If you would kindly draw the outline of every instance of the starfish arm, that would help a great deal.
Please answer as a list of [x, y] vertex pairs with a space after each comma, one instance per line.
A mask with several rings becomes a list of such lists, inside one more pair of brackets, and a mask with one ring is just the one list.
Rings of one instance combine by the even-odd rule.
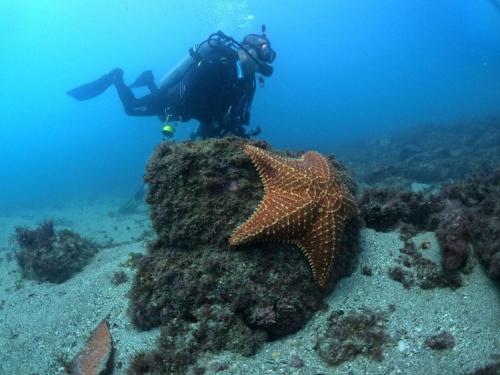
[[326, 179], [330, 179], [334, 177], [335, 173], [333, 168], [331, 164], [325, 157], [318, 153], [314, 151], [309, 151], [304, 154], [303, 158], [305, 167], [310, 169], [311, 173]]
[[250, 218], [234, 231], [229, 240], [230, 245], [233, 246], [258, 240], [288, 241], [289, 239], [302, 234], [310, 223], [314, 216], [315, 210], [311, 200], [307, 197], [270, 191], [265, 197], [255, 212]]
[[331, 200], [329, 209], [336, 213], [342, 217], [347, 221], [348, 221], [359, 213], [359, 210], [356, 203], [354, 198], [348, 190], [347, 188], [343, 187], [338, 190], [341, 193], [336, 197], [338, 198]]
[[325, 286], [328, 281], [345, 225], [358, 211], [355, 200], [328, 159], [316, 152], [306, 152], [301, 159], [288, 159], [247, 144], [244, 151], [252, 160], [264, 185], [264, 198], [252, 216], [233, 232], [229, 240], [231, 246], [257, 241], [273, 242], [278, 241], [296, 244], [302, 249], [310, 264], [314, 278], [318, 285]]
[[257, 147], [249, 145], [245, 145], [245, 153], [250, 157], [262, 180], [265, 192], [269, 190], [278, 189], [290, 192], [300, 192], [305, 190], [310, 182], [307, 177], [308, 173], [307, 168], [302, 159], [297, 159], [287, 158], [276, 155]]
[[332, 266], [339, 249], [340, 242], [346, 225], [357, 213], [357, 207], [353, 201], [347, 197], [343, 197], [335, 200], [319, 214], [317, 220], [312, 223], [312, 230], [299, 242], [299, 246], [304, 252], [309, 261], [316, 282], [321, 286], [325, 286], [330, 276]]
[[338, 241], [340, 241], [341, 229], [337, 224], [334, 216], [332, 212], [323, 212], [318, 215], [317, 219], [313, 224], [311, 230], [301, 239], [297, 243], [307, 258], [315, 280], [321, 287], [325, 286], [329, 278], [333, 262], [336, 254]]

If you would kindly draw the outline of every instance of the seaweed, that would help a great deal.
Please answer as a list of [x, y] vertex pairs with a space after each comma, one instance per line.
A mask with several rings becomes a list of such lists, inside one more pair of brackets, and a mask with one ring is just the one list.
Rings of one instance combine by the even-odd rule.
[[56, 232], [52, 221], [46, 220], [33, 230], [26, 227], [16, 227], [12, 238], [18, 245], [20, 250], [16, 254], [17, 261], [22, 270], [23, 277], [40, 281], [45, 281], [57, 283], [61, 283], [67, 280], [82, 269], [97, 252], [97, 247], [91, 242], [81, 237], [75, 232], [65, 229]]
[[316, 340], [314, 348], [320, 357], [330, 366], [335, 366], [350, 360], [359, 355], [367, 356], [380, 362], [383, 358], [383, 346], [389, 341], [389, 336], [386, 330], [386, 324], [388, 320], [388, 313], [384, 311], [375, 310], [365, 307], [358, 311], [354, 311], [346, 312], [342, 310], [336, 310], [331, 313], [327, 320], [327, 324], [325, 330]]

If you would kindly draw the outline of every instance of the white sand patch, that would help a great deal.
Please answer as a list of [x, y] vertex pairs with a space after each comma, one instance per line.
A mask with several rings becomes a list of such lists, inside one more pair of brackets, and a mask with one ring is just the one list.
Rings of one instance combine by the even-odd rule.
[[[89, 335], [100, 321], [105, 318], [109, 320], [116, 349], [116, 363], [120, 363], [125, 369], [129, 358], [134, 352], [152, 348], [158, 331], [140, 332], [134, 329], [127, 315], [128, 298], [126, 294], [130, 287], [134, 271], [119, 265], [127, 261], [129, 252], [144, 252], [144, 243], [137, 243], [100, 251], [92, 261], [83, 271], [64, 283], [60, 284], [42, 283], [26, 280], [19, 284], [20, 277], [15, 260], [8, 263], [5, 259], [0, 265], [0, 273], [3, 277], [0, 293], [0, 299], [3, 303], [0, 318], [0, 325], [2, 332], [0, 336], [0, 374], [57, 374], [60, 369], [56, 358], [63, 356], [70, 360], [83, 345]], [[111, 284], [111, 278], [116, 270], [124, 270], [129, 277], [129, 281], [119, 285]]]
[[[218, 355], [208, 355], [200, 362], [209, 368], [213, 362], [226, 362], [230, 368], [218, 374], [368, 374], [423, 374], [462, 374], [494, 362], [500, 352], [500, 296], [497, 288], [478, 265], [472, 274], [464, 276], [464, 287], [454, 291], [447, 289], [423, 290], [417, 287], [407, 290], [401, 284], [390, 279], [387, 273], [403, 244], [399, 239], [399, 233], [378, 233], [372, 230], [363, 230], [361, 234], [361, 251], [358, 270], [350, 277], [342, 279], [327, 300], [329, 312], [319, 312], [305, 328], [296, 334], [275, 342], [266, 344], [261, 352], [254, 357], [246, 358], [228, 352]], [[332, 310], [354, 310], [364, 306], [387, 311], [389, 304], [395, 305], [395, 311], [389, 315], [388, 331], [392, 339], [384, 348], [384, 360], [380, 362], [361, 356], [335, 367], [328, 367], [317, 355], [313, 348], [315, 339], [325, 326], [327, 317]], [[425, 346], [424, 341], [428, 336], [437, 334], [442, 329], [454, 334], [455, 346], [452, 350], [435, 351]], [[418, 237], [418, 241], [431, 241], [432, 249], [425, 250], [430, 255], [437, 244], [433, 233], [426, 233]], [[291, 357], [297, 354], [304, 362], [304, 367], [299, 369], [291, 367]], [[373, 276], [363, 276], [360, 270], [365, 264], [373, 269]], [[208, 370], [207, 374], [216, 373]]]
[[[387, 273], [403, 245], [397, 233], [378, 233], [372, 230], [363, 230], [361, 234], [361, 251], [358, 270], [350, 277], [340, 281], [332, 294], [328, 297], [329, 312], [319, 312], [302, 331], [278, 341], [269, 343], [254, 357], [246, 358], [231, 353], [207, 354], [199, 363], [209, 368], [214, 361], [226, 361], [230, 368], [217, 374], [426, 374], [445, 374], [464, 373], [494, 362], [494, 356], [499, 354], [500, 297], [497, 289], [478, 266], [471, 274], [464, 277], [464, 286], [458, 290], [442, 289], [423, 290], [415, 286], [410, 291], [388, 277]], [[33, 226], [45, 218], [61, 218], [55, 229], [65, 226], [99, 242], [112, 240], [123, 245], [101, 250], [84, 270], [63, 284], [41, 284], [26, 280], [22, 281], [16, 262], [6, 260], [6, 252], [0, 251], [0, 374], [57, 374], [59, 369], [56, 357], [66, 354], [69, 359], [80, 349], [91, 332], [102, 319], [108, 317], [117, 351], [116, 362], [122, 366], [115, 370], [115, 374], [124, 374], [132, 353], [154, 348], [158, 330], [139, 332], [134, 329], [127, 314], [128, 299], [126, 295], [135, 271], [119, 266], [128, 259], [129, 252], [145, 252], [144, 241], [133, 242], [146, 230], [150, 230], [149, 221], [146, 215], [117, 216], [108, 214], [118, 208], [116, 201], [102, 204], [43, 212], [25, 213], [23, 217], [15, 216], [0, 218], [0, 248], [8, 248], [6, 241], [17, 224]], [[359, 357], [335, 367], [327, 367], [313, 349], [314, 338], [322, 331], [330, 311], [341, 309], [347, 312], [365, 306], [386, 311], [389, 304], [395, 305], [395, 311], [389, 315], [388, 331], [393, 340], [384, 349], [384, 359], [381, 363], [365, 357]], [[453, 334], [456, 344], [453, 349], [440, 352], [429, 349], [423, 343], [429, 335], [437, 334], [441, 330], [446, 330]], [[432, 247], [421, 252], [427, 257], [436, 260], [440, 251], [433, 233], [424, 233], [413, 240], [417, 245], [428, 240]], [[125, 270], [130, 281], [115, 287], [111, 282], [111, 277], [116, 270]], [[298, 355], [304, 362], [304, 367], [299, 369], [290, 366], [292, 355]], [[372, 268], [373, 276], [363, 276], [360, 269], [366, 265]]]
[[[148, 216], [144, 214], [121, 216], [111, 214], [121, 202], [116, 201], [80, 207], [75, 207], [41, 212], [37, 211], [25, 212], [20, 216], [0, 217], [0, 238], [4, 251], [0, 251], [0, 374], [57, 374], [61, 370], [57, 358], [71, 359], [81, 348], [92, 331], [102, 319], [108, 318], [116, 349], [115, 361], [120, 367], [114, 373], [124, 373], [130, 358], [136, 352], [153, 348], [159, 331], [137, 332], [127, 315], [128, 299], [126, 295], [131, 285], [135, 270], [121, 266], [129, 259], [129, 252], [145, 253], [145, 241], [132, 242], [150, 228]], [[120, 243], [124, 245], [102, 249], [81, 272], [63, 284], [40, 283], [22, 279], [16, 260], [7, 261], [7, 254], [12, 254], [7, 241], [15, 226], [22, 225], [34, 227], [45, 219], [55, 219], [56, 229], [69, 228], [100, 243]], [[115, 286], [111, 281], [113, 274], [121, 269], [128, 275], [128, 282]]]
[[53, 220], [56, 230], [65, 228], [73, 230], [85, 237], [101, 244], [117, 245], [141, 240], [145, 232], [151, 232], [150, 222], [146, 205], [139, 206], [137, 213], [128, 215], [120, 215], [116, 213], [125, 200], [116, 200], [107, 200], [74, 206], [40, 210], [34, 209], [30, 210], [26, 209], [16, 214], [4, 215], [0, 214], [0, 252], [8, 249], [10, 236], [14, 233], [15, 226], [26, 226], [34, 228], [45, 220]]

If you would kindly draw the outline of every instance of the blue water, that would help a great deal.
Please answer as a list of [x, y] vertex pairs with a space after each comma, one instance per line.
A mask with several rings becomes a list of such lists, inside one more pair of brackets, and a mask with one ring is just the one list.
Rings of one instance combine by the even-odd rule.
[[[423, 123], [446, 123], [498, 114], [500, 99], [500, 11], [494, 0], [346, 0], [340, 1], [322, 0], [308, 2], [296, 0], [193, 0], [108, 1], [0, 0], [0, 209], [59, 204], [133, 194], [140, 185], [145, 163], [152, 149], [162, 140], [158, 118], [133, 118], [125, 115], [114, 89], [89, 102], [77, 102], [64, 94], [68, 89], [98, 77], [115, 67], [122, 67], [129, 82], [145, 69], [152, 69], [158, 79], [186, 54], [188, 48], [220, 29], [240, 40], [248, 32], [259, 32], [261, 23], [266, 23], [269, 36], [278, 55], [275, 64], [275, 73], [255, 95], [251, 123], [264, 129], [260, 136], [278, 148], [307, 149], [334, 152], [336, 145], [361, 137], [376, 137], [401, 128]], [[184, 139], [196, 125], [182, 124], [177, 139]]]

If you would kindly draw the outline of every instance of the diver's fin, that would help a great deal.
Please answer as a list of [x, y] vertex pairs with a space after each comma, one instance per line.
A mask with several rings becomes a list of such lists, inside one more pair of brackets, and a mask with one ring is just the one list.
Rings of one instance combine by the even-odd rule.
[[79, 101], [87, 100], [95, 97], [103, 93], [113, 82], [113, 78], [111, 74], [106, 74], [96, 80], [91, 82], [75, 88], [66, 93]]

